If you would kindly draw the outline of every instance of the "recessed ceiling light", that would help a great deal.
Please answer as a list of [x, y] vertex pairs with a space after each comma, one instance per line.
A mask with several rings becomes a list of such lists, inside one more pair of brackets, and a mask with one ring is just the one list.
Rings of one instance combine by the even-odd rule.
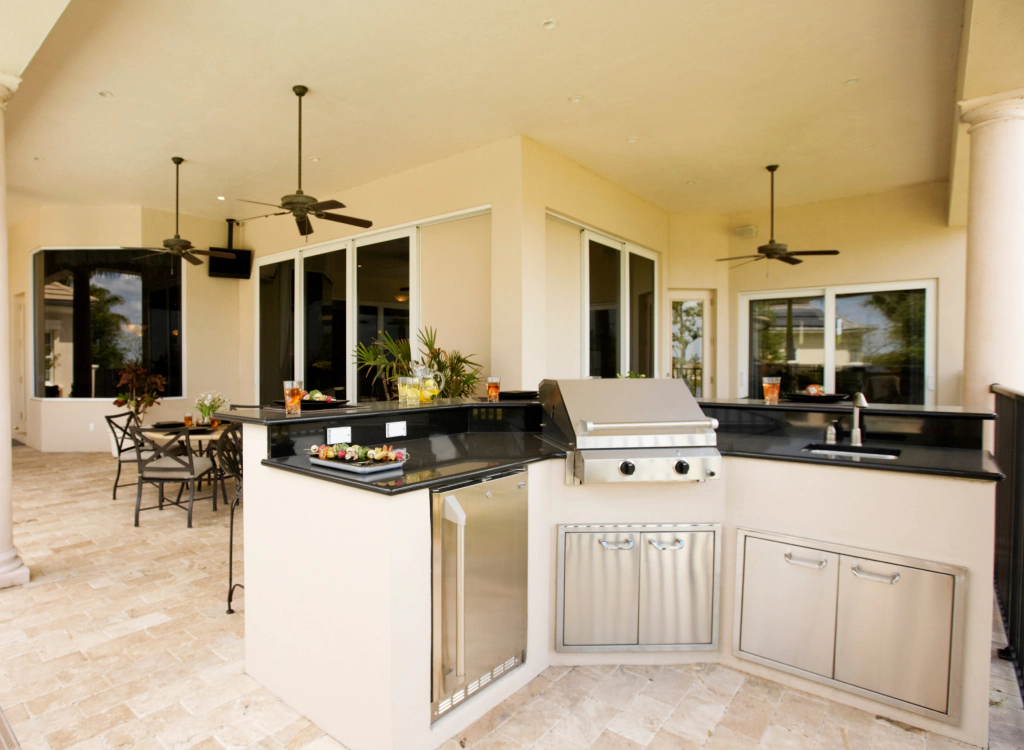
[[857, 78], [851, 78], [844, 81], [844, 84], [850, 86], [857, 84], [860, 80]]
[[558, 27], [558, 21], [553, 18], [548, 18], [541, 22], [540, 27], [543, 29], [548, 31], [553, 30]]
[[311, 156], [310, 158], [309, 156], [309, 160], [313, 162], [318, 162], [320, 161], [320, 157], [316, 156]]
[[223, 201], [224, 199], [225, 201], [225, 196], [217, 196], [217, 200]]
[[627, 144], [628, 143], [636, 143], [638, 139], [636, 136], [631, 136], [626, 139]]
[[110, 98], [114, 96], [113, 92], [107, 91], [100, 91], [99, 94], [101, 97]]
[[568, 102], [576, 104], [580, 103], [584, 100], [582, 95], [573, 95], [568, 97]]

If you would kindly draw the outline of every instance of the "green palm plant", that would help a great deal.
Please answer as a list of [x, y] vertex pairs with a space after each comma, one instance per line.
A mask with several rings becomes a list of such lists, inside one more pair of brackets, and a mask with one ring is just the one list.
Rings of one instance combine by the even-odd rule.
[[[438, 395], [442, 398], [455, 398], [472, 396], [480, 381], [481, 365], [472, 360], [473, 355], [463, 355], [457, 350], [446, 351], [437, 346], [437, 328], [427, 327], [418, 332], [421, 362], [444, 375], [445, 385]], [[413, 365], [411, 347], [409, 339], [396, 339], [387, 332], [380, 332], [379, 338], [368, 345], [359, 342], [355, 351], [358, 369], [372, 373], [372, 384], [381, 383], [386, 397], [389, 401], [397, 395], [397, 378], [411, 375]]]

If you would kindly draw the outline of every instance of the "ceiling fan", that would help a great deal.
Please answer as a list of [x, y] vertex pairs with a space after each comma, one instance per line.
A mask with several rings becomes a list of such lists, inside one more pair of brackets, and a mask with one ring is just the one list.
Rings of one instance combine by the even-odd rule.
[[204, 250], [193, 247], [189, 241], [180, 237], [178, 223], [179, 225], [180, 165], [185, 159], [176, 156], [171, 159], [175, 165], [176, 177], [175, 230], [174, 237], [163, 241], [161, 248], [132, 247], [123, 249], [132, 250], [151, 251], [150, 255], [141, 256], [135, 260], [158, 254], [169, 254], [180, 257], [194, 265], [200, 265], [204, 263], [195, 255], [234, 259], [235, 254], [216, 250]]
[[371, 221], [360, 219], [338, 214], [327, 213], [328, 210], [344, 208], [344, 204], [336, 200], [317, 201], [314, 197], [304, 194], [301, 188], [302, 168], [302, 99], [308, 91], [307, 86], [297, 85], [292, 88], [298, 99], [298, 187], [294, 194], [285, 195], [278, 204], [273, 204], [243, 199], [238, 199], [244, 202], [275, 207], [283, 210], [241, 220], [245, 221], [272, 216], [277, 216], [291, 213], [295, 218], [300, 235], [307, 236], [314, 231], [309, 217], [311, 215], [317, 218], [367, 228], [373, 226]]
[[[759, 246], [757, 255], [740, 256], [716, 259], [720, 261], [726, 261], [745, 260], [750, 263], [765, 259], [778, 260], [791, 265], [799, 264], [803, 262], [798, 256], [823, 256], [838, 255], [839, 251], [834, 249], [826, 250], [789, 251], [787, 244], [775, 242], [774, 233], [774, 175], [779, 165], [769, 165], [765, 168], [770, 172], [771, 178], [771, 237], [767, 244]], [[733, 267], [738, 268], [746, 263]]]

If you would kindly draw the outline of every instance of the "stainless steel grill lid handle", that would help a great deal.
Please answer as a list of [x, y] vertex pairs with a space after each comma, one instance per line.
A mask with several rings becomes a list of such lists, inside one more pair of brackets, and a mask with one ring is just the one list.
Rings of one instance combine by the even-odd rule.
[[466, 514], [454, 494], [445, 497], [443, 514], [444, 519], [455, 524], [457, 528], [456, 575], [456, 676], [461, 677], [465, 675], [466, 670], [465, 661], [466, 644], [465, 621], [465, 538]]
[[634, 422], [595, 422], [587, 420], [580, 420], [579, 427], [581, 434], [589, 434], [597, 431], [614, 430], [643, 430], [667, 428], [708, 429], [717, 430], [719, 423], [717, 419], [708, 418], [700, 420], [668, 421]]

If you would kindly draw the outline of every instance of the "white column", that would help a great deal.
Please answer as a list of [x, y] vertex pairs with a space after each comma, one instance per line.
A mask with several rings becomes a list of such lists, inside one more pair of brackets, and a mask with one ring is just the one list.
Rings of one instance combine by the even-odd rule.
[[1024, 392], [1024, 90], [960, 102], [961, 119], [970, 125], [970, 160], [966, 271], [966, 298], [963, 403], [968, 408], [993, 409], [994, 400], [988, 389], [994, 382]]
[[29, 581], [30, 573], [18, 554], [13, 542], [12, 491], [10, 348], [10, 326], [9, 322], [10, 300], [8, 288], [8, 240], [6, 206], [5, 114], [7, 104], [20, 82], [20, 77], [0, 71], [0, 588], [23, 584]]

